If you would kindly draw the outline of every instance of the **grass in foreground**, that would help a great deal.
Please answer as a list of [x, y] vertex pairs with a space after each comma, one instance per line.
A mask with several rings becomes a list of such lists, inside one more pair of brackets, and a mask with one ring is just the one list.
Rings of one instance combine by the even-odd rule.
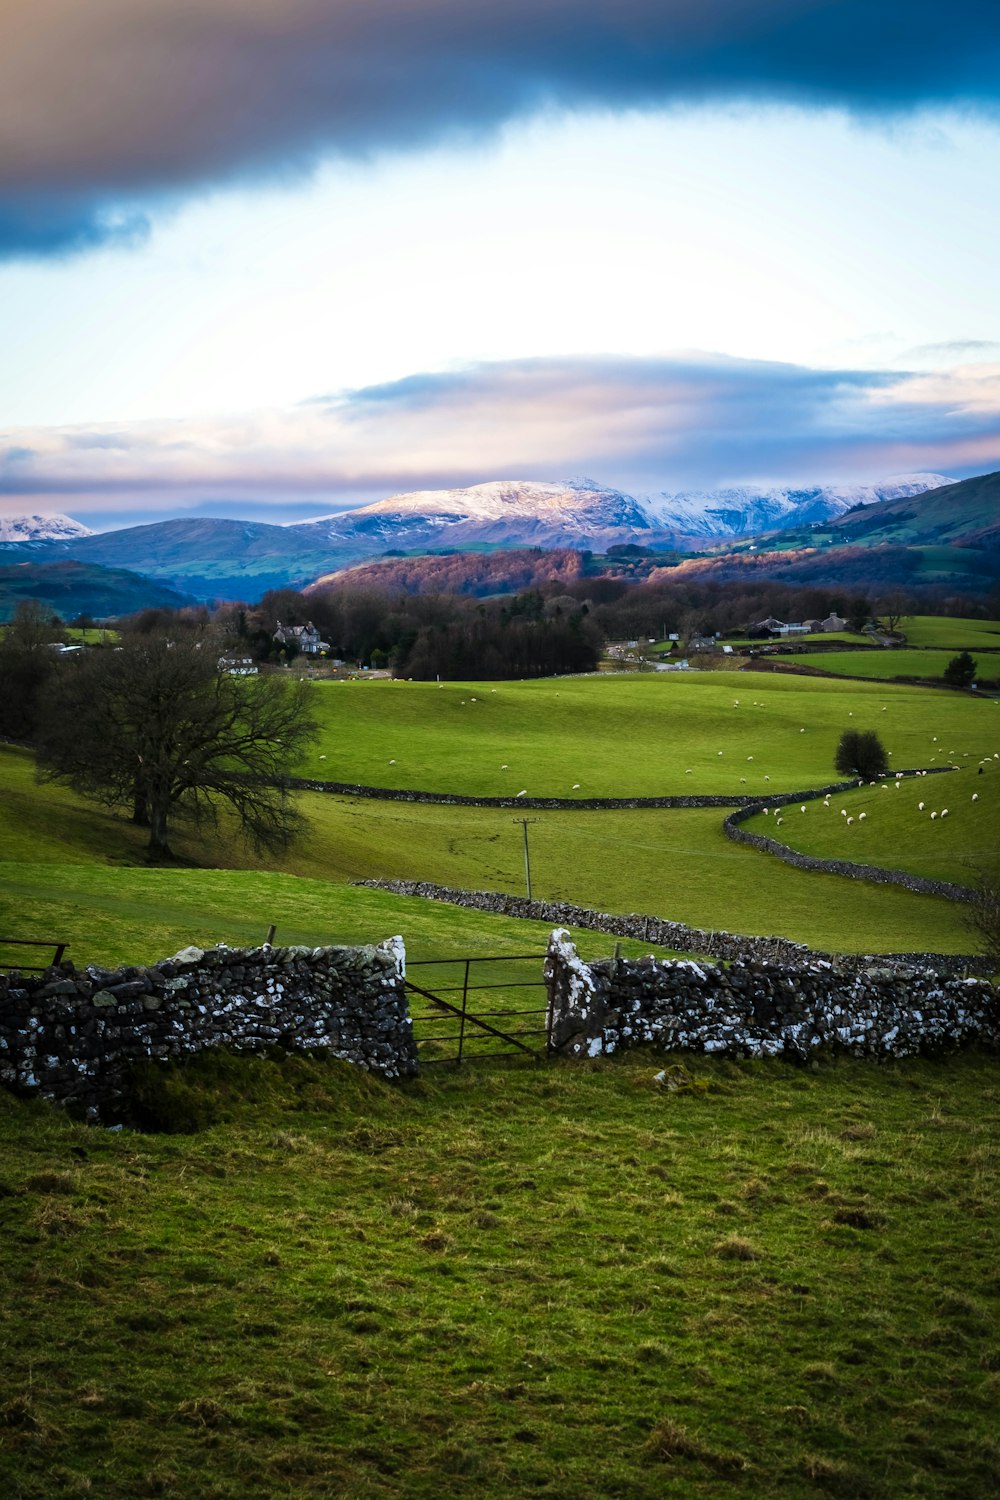
[[0, 1305], [0, 1461], [7, 1493], [29, 1500], [98, 1495], [107, 1500], [327, 1496], [631, 1496], [986, 1497], [1000, 1488], [995, 1412], [999, 1391], [995, 1060], [979, 1056], [880, 1067], [845, 1062], [810, 1074], [779, 1063], [740, 1066], [686, 1058], [680, 1093], [664, 1093], [652, 1079], [664, 1061], [649, 1054], [595, 1065], [449, 1073], [394, 1089], [342, 1064], [206, 1058], [152, 1093], [160, 1110], [217, 1123], [188, 1138], [94, 1131], [0, 1093], [0, 1213], [8, 1294]]

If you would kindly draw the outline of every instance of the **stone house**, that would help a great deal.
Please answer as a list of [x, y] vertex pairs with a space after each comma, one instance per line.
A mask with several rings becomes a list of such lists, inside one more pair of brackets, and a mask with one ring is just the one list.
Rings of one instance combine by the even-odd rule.
[[301, 626], [282, 625], [278, 620], [273, 639], [281, 645], [295, 644], [303, 655], [318, 655], [330, 650], [330, 644], [321, 639], [318, 631], [311, 621]]

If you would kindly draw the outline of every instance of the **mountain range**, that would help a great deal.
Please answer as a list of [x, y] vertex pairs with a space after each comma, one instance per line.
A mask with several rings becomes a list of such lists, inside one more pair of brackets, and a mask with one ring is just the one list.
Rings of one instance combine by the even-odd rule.
[[797, 488], [775, 487], [761, 490], [744, 487], [701, 492], [663, 493], [646, 504], [660, 525], [690, 543], [697, 539], [723, 540], [834, 520], [855, 507], [912, 497], [954, 482], [946, 476], [930, 473], [897, 476], [871, 485], [832, 485]]
[[[728, 490], [638, 498], [588, 479], [555, 482], [526, 480], [496, 481], [464, 488], [403, 493], [348, 511], [290, 525], [189, 517], [95, 534], [66, 517], [15, 517], [0, 531], [0, 562], [30, 562], [37, 568], [72, 559], [100, 568], [125, 569], [197, 599], [257, 599], [269, 588], [303, 588], [321, 577], [380, 556], [536, 547], [601, 552], [614, 545], [635, 544], [655, 550], [756, 552], [752, 568], [759, 577], [772, 553], [784, 572], [792, 565], [791, 548], [815, 572], [817, 554], [827, 547], [839, 551], [961, 546], [991, 553], [1000, 541], [1000, 474], [955, 483], [938, 474], [912, 474], [870, 485]], [[879, 573], [879, 560], [868, 557], [860, 571], [867, 580]], [[954, 572], [968, 573], [974, 556], [967, 552]], [[907, 572], [919, 571], [921, 560], [910, 554]]]

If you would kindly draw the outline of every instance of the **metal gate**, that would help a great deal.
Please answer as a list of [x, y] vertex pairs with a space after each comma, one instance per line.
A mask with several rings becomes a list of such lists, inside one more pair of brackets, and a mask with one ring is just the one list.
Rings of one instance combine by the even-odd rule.
[[[0, 969], [15, 969], [19, 972], [43, 972], [46, 968], [60, 964], [68, 944], [47, 940], [31, 940], [7, 938], [0, 937]], [[7, 951], [15, 948], [33, 950], [30, 954], [26, 954], [24, 958], [40, 956], [41, 952], [51, 951], [52, 957], [45, 963], [29, 963], [23, 960], [20, 954], [12, 954]]]
[[444, 1063], [460, 1064], [492, 1058], [517, 1056], [543, 1062], [547, 1055], [547, 1004], [527, 1005], [525, 991], [546, 989], [540, 970], [546, 954], [536, 954], [420, 960], [407, 963], [406, 987], [418, 1053], [422, 1066]]

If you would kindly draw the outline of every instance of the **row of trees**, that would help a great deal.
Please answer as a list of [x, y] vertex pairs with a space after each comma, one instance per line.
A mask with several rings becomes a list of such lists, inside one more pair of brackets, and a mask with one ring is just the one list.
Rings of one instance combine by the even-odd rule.
[[388, 666], [398, 676], [417, 679], [450, 678], [496, 679], [529, 677], [594, 670], [603, 648], [602, 634], [587, 605], [565, 594], [546, 595], [536, 588], [498, 599], [480, 600], [444, 594], [391, 596], [381, 591], [349, 588], [305, 596], [290, 590], [270, 591], [257, 606], [232, 605], [218, 617], [236, 644], [262, 661], [287, 659], [288, 653], [273, 640], [276, 621], [297, 626], [312, 620], [337, 657], [367, 665]]

